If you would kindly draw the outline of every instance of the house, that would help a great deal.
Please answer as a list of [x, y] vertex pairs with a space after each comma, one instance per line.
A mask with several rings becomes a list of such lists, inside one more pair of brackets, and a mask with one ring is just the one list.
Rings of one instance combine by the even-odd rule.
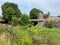
[[59, 27], [60, 29], [60, 18], [56, 16], [50, 16], [50, 15], [49, 11], [47, 14], [42, 14], [40, 13], [37, 19], [31, 19], [28, 21], [35, 21], [39, 22], [35, 25], [39, 27], [42, 26], [47, 26], [49, 20], [52, 22], [54, 27]]
[[48, 14], [42, 14], [40, 13], [37, 19], [31, 19], [28, 21], [37, 21], [38, 22], [36, 26], [43, 26], [46, 20], [47, 21], [49, 19], [50, 15], [49, 11]]

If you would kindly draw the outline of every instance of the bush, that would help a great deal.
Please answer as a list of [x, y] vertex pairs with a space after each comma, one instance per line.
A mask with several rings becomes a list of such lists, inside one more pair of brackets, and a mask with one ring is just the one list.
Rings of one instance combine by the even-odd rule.
[[19, 21], [17, 17], [12, 17], [10, 24], [14, 26], [19, 25]]
[[27, 25], [28, 25], [29, 21], [29, 19], [28, 15], [24, 14], [23, 13], [20, 21], [20, 24], [24, 26]]
[[47, 27], [49, 28], [53, 28], [53, 25], [51, 21], [48, 21]]

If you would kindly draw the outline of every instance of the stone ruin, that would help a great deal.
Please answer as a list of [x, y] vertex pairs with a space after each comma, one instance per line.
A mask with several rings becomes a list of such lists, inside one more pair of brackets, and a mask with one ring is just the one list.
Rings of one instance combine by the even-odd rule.
[[42, 14], [40, 13], [37, 19], [30, 19], [30, 21], [35, 21], [39, 22], [35, 25], [39, 27], [43, 26], [47, 26], [49, 20], [52, 22], [54, 27], [60, 28], [60, 18], [56, 16], [50, 16], [50, 15], [49, 11], [47, 14]]
[[[60, 28], [60, 18], [56, 16], [51, 16], [49, 11], [47, 14], [40, 14], [42, 13], [39, 14], [37, 19], [32, 19], [28, 20], [31, 22], [32, 21], [36, 21], [39, 22], [35, 25], [39, 27], [43, 26], [47, 26], [49, 20], [52, 22], [54, 27]], [[0, 27], [2, 23], [2, 25], [4, 25], [9, 24], [3, 20], [3, 17], [0, 17]]]

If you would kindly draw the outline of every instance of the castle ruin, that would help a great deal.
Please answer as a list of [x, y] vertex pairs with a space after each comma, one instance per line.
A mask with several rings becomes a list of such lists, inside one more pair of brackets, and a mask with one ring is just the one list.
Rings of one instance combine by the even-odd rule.
[[60, 29], [60, 18], [59, 18], [56, 16], [50, 16], [50, 15], [49, 11], [47, 14], [42, 14], [40, 13], [37, 19], [30, 19], [30, 21], [37, 21], [38, 23], [37, 22], [36, 26], [41, 27], [41, 26], [45, 26], [45, 24], [47, 24], [49, 20], [52, 22], [54, 27], [59, 27]]

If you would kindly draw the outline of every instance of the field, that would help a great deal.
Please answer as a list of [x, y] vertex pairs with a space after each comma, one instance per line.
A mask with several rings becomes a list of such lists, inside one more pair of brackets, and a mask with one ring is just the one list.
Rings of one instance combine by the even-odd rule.
[[[16, 27], [7, 27], [7, 28], [3, 28], [2, 29], [0, 28], [0, 34], [1, 36], [4, 37], [4, 36], [1, 35], [4, 34], [5, 35], [5, 37], [7, 37], [7, 38], [4, 38], [5, 42], [4, 41], [2, 41], [3, 38], [1, 39], [1, 37], [0, 37], [0, 43], [2, 45], [2, 43], [6, 45], [10, 44], [9, 45], [60, 45], [60, 29], [57, 29], [57, 28], [35, 27], [35, 26], [32, 26], [32, 27], [27, 27], [27, 26], [16, 26]], [[8, 44], [5, 44], [7, 42]], [[6, 36], [7, 34], [8, 36]], [[1, 34], [1, 33], [3, 33]], [[1, 42], [3, 42], [1, 43]], [[9, 36], [10, 35], [10, 36]], [[10, 43], [9, 43], [10, 42]]]

